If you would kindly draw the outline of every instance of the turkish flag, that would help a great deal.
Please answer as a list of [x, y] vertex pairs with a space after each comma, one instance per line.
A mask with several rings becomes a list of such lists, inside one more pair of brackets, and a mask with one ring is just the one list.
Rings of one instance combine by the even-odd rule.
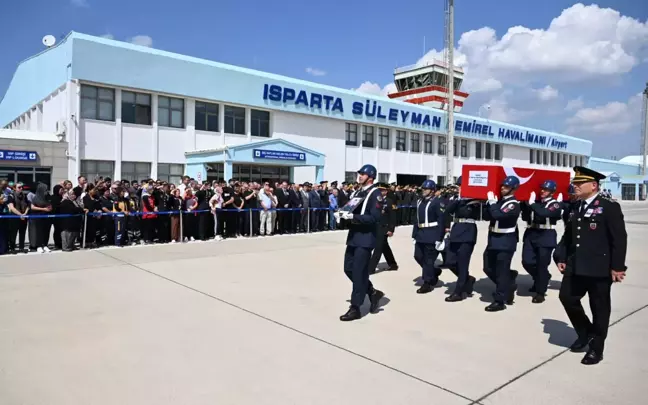
[[520, 181], [520, 187], [516, 190], [515, 195], [518, 200], [527, 200], [533, 191], [539, 194], [542, 183], [547, 180], [552, 180], [556, 182], [557, 189], [553, 197], [557, 197], [559, 193], [563, 193], [563, 198], [567, 199], [568, 188], [570, 183], [571, 171], [559, 171], [530, 168], [506, 167], [494, 165], [464, 165], [462, 168], [462, 177], [461, 196], [466, 198], [487, 199], [487, 194], [490, 190], [498, 197], [502, 181], [508, 176], [516, 176]]

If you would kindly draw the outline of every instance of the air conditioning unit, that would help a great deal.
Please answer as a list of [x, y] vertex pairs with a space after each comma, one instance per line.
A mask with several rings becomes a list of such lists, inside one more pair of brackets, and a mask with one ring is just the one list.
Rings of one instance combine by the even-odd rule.
[[56, 128], [55, 133], [62, 141], [65, 137], [67, 127], [65, 119], [59, 119], [56, 124]]

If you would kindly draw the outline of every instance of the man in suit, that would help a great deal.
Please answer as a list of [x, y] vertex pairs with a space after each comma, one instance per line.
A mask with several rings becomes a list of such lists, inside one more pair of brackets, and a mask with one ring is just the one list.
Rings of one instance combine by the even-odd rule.
[[297, 209], [302, 208], [302, 202], [298, 186], [293, 183], [291, 183], [288, 190], [289, 200], [289, 207], [293, 210], [289, 212], [290, 218], [290, 233], [297, 233], [298, 227], [300, 223], [300, 213]]
[[309, 182], [309, 204], [311, 209], [310, 214], [310, 231], [315, 232], [319, 230], [319, 220], [321, 204], [321, 198], [316, 186], [314, 189]]
[[[565, 310], [578, 336], [570, 349], [574, 352], [582, 352], [588, 349], [581, 363], [585, 365], [596, 365], [603, 359], [604, 345], [608, 330], [611, 310], [611, 287], [614, 282], [620, 282], [624, 280], [627, 268], [625, 264], [627, 245], [627, 233], [625, 228], [624, 217], [619, 204], [601, 195], [599, 182], [607, 176], [587, 168], [578, 166], [574, 168], [575, 176], [572, 181], [575, 193], [580, 202], [570, 213], [570, 217], [560, 243], [558, 262], [558, 268], [564, 275], [559, 296]], [[580, 303], [586, 293], [589, 297], [590, 306], [593, 317], [591, 322]]]
[[301, 216], [301, 220], [300, 224], [301, 228], [301, 232], [308, 232], [310, 224], [309, 223], [310, 196], [309, 191], [310, 183], [307, 182], [300, 185], [300, 191], [299, 191], [301, 199], [301, 209], [302, 207]]
[[290, 199], [288, 189], [288, 185], [287, 181], [283, 181], [280, 185], [275, 191], [275, 195], [278, 201], [277, 208], [277, 224], [278, 224], [276, 232], [278, 234], [283, 234], [288, 232], [290, 228], [290, 222], [291, 214], [289, 210]]

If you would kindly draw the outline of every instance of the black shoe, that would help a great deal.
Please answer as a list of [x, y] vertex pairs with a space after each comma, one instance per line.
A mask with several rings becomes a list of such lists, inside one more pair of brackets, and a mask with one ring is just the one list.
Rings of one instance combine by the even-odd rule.
[[390, 266], [386, 269], [389, 271], [397, 271], [399, 268], [400, 267], [396, 264]]
[[514, 284], [511, 288], [511, 290], [509, 294], [507, 301], [506, 299], [506, 304], [508, 305], [512, 305], [514, 304], [515, 294], [517, 290], [517, 284]]
[[578, 338], [570, 347], [570, 351], [573, 352], [577, 353], [584, 352], [585, 350], [588, 346], [592, 339], [592, 338], [588, 337], [584, 339], [580, 338]]
[[429, 283], [425, 282], [416, 292], [416, 293], [421, 294], [425, 294], [433, 291], [433, 286]]
[[351, 306], [347, 312], [344, 315], [340, 316], [340, 320], [343, 321], [351, 321], [356, 320], [361, 318], [361, 314], [360, 309], [354, 306]]
[[465, 293], [461, 294], [454, 293], [444, 299], [447, 302], [458, 302], [463, 300], [466, 298], [466, 294]]
[[504, 303], [500, 302], [494, 302], [485, 308], [485, 311], [490, 312], [496, 312], [501, 311], [506, 309], [506, 305]]
[[598, 353], [594, 350], [590, 349], [581, 361], [582, 365], [593, 365], [597, 364], [601, 361], [603, 360], [603, 355]]
[[472, 296], [474, 288], [474, 283], [475, 285], [476, 281], [475, 277], [471, 276], [469, 276], [466, 288], [466, 293], [468, 296]]
[[379, 303], [382, 298], [383, 298], [385, 294], [381, 291], [377, 290], [374, 289], [373, 293], [370, 296], [370, 312], [375, 314], [379, 307]]
[[545, 301], [545, 297], [544, 294], [538, 294], [533, 297], [532, 302], [533, 303], [537, 304], [542, 303]]

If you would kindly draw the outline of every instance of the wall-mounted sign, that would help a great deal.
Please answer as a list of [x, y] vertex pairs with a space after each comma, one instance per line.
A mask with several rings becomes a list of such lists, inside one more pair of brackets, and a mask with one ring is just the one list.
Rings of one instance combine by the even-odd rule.
[[255, 159], [260, 159], [283, 160], [300, 161], [304, 162], [306, 159], [305, 153], [299, 152], [290, 152], [270, 150], [257, 149], [253, 149], [253, 155]]
[[613, 177], [609, 177], [609, 181], [612, 182], [618, 182], [620, 181], [620, 177], [612, 176]]
[[37, 161], [37, 153], [32, 151], [24, 151], [4, 150], [0, 150], [0, 160], [9, 161]]

